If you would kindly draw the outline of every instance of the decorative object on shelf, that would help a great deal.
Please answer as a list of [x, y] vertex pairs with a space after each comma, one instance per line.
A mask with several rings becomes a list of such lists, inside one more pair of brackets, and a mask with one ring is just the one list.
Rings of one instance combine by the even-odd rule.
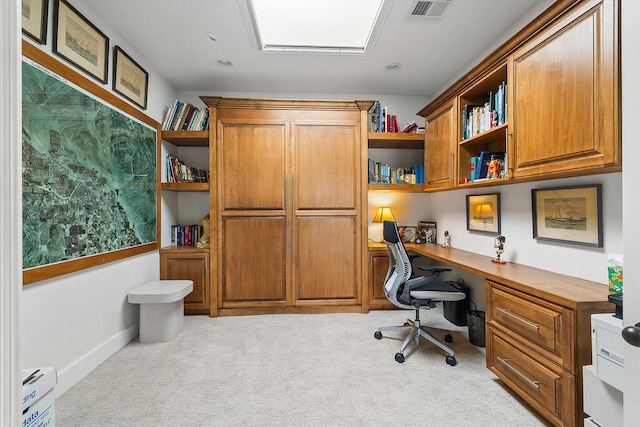
[[119, 46], [115, 46], [113, 54], [113, 77], [112, 86], [114, 91], [120, 94], [137, 105], [146, 110], [147, 104], [148, 73], [127, 54]]
[[53, 52], [80, 68], [103, 83], [107, 83], [109, 38], [65, 0], [56, 0], [55, 4], [53, 25], [54, 23]]
[[532, 203], [533, 237], [538, 240], [558, 242], [597, 247], [603, 247], [602, 212], [602, 184], [596, 184], [539, 189], [532, 189]]
[[403, 226], [398, 226], [398, 231], [403, 243], [415, 243], [415, 241], [418, 236], [418, 231], [417, 226], [410, 226], [407, 225]]
[[206, 215], [206, 216], [202, 218], [201, 227], [202, 225], [202, 234], [200, 238], [196, 243], [196, 247], [201, 248], [210, 248], [210, 215]]
[[22, 0], [22, 33], [28, 36], [40, 44], [46, 44], [47, 27], [48, 17], [48, 0]]
[[437, 240], [437, 223], [432, 221], [418, 221], [418, 238], [416, 242], [417, 243], [436, 244]]
[[466, 195], [466, 202], [467, 230], [475, 232], [480, 232], [492, 234], [500, 234], [500, 196], [498, 192], [493, 194], [473, 195]]
[[497, 255], [495, 259], [492, 259], [492, 262], [495, 263], [502, 264], [506, 264], [506, 261], [502, 260], [501, 259], [501, 255], [503, 254], [504, 250], [504, 244], [506, 240], [505, 236], [500, 235], [495, 238], [494, 247], [495, 250]]
[[444, 248], [450, 248], [451, 246], [451, 236], [449, 232], [445, 230], [444, 235], [444, 240], [442, 246]]

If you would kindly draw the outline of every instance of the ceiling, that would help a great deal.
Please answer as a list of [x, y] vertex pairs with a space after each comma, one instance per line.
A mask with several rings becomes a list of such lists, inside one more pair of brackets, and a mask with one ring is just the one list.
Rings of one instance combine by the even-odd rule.
[[[240, 0], [70, 0], [82, 12], [87, 5], [100, 15], [145, 58], [137, 59], [142, 66], [158, 72], [178, 90], [189, 90], [223, 92], [262, 92], [413, 95], [431, 97], [506, 40], [552, 3], [554, 0], [453, 0], [439, 22], [411, 21], [407, 19], [415, 0], [388, 0], [393, 2], [373, 49], [365, 54], [291, 53], [258, 51], [251, 43], [241, 13]], [[393, 63], [401, 64], [400, 70], [388, 71], [384, 67]], [[219, 38], [215, 43], [205, 37], [205, 33], [215, 33]], [[217, 60], [232, 62], [232, 67], [216, 65]]]

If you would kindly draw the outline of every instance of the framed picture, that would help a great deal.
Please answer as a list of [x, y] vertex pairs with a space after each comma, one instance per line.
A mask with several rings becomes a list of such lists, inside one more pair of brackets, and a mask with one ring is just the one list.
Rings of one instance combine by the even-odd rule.
[[560, 242], [597, 247], [603, 247], [602, 216], [602, 207], [601, 184], [575, 186], [540, 189], [532, 189], [532, 203], [533, 237], [539, 240]]
[[115, 46], [113, 54], [113, 90], [122, 95], [143, 109], [146, 109], [147, 103], [148, 73], [127, 54], [119, 46]]
[[21, 0], [22, 20], [22, 32], [34, 40], [41, 44], [46, 44], [46, 39], [48, 16], [48, 0]]
[[80, 68], [103, 83], [107, 83], [109, 40], [104, 34], [65, 0], [55, 0], [54, 21], [53, 52]]
[[417, 244], [419, 239], [419, 243], [436, 244], [437, 238], [437, 223], [430, 221], [418, 221], [418, 236], [416, 240]]
[[418, 232], [417, 226], [398, 226], [398, 231], [401, 239], [403, 243], [414, 243], [417, 236]]
[[500, 234], [500, 196], [498, 192], [493, 194], [471, 195], [466, 195], [466, 206], [467, 230], [475, 232], [479, 232], [491, 234]]

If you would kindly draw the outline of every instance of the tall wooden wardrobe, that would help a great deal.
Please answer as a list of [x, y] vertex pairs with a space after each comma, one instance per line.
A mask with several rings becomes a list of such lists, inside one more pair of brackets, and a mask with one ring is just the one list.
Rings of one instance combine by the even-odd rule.
[[362, 252], [366, 226], [362, 212], [366, 202], [366, 193], [362, 188], [366, 151], [366, 114], [371, 103], [310, 101], [275, 101], [202, 97], [214, 112], [210, 130], [215, 130], [217, 193], [212, 207], [217, 223], [217, 277], [212, 278], [218, 297], [217, 314], [341, 311], [359, 311], [361, 303]]

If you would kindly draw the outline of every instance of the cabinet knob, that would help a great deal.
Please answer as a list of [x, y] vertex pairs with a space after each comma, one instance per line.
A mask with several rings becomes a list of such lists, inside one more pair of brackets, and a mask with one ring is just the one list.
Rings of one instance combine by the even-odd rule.
[[622, 331], [622, 335], [625, 341], [630, 344], [636, 347], [640, 347], [640, 323], [636, 323], [635, 326], [631, 326], [625, 327]]

